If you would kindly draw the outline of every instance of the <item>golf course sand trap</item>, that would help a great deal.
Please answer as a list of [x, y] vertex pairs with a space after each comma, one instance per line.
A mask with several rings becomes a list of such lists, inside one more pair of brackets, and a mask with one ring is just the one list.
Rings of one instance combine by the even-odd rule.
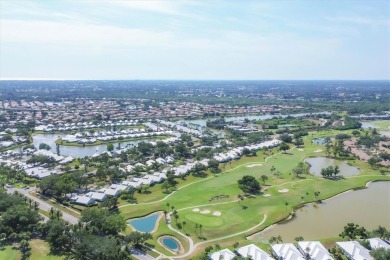
[[201, 210], [199, 208], [195, 208], [191, 211], [195, 212], [199, 212]]
[[210, 210], [207, 210], [207, 209], [199, 212], [202, 214], [209, 214], [210, 212]]
[[248, 168], [250, 168], [260, 166], [262, 166], [262, 164], [251, 164], [246, 166]]
[[267, 197], [271, 197], [271, 194], [265, 194], [262, 196]]
[[221, 216], [221, 212], [219, 211], [214, 211], [212, 215], [217, 216]]
[[296, 150], [301, 151], [302, 151], [303, 153], [304, 149], [300, 149], [302, 148]]
[[290, 191], [287, 189], [281, 189], [283, 190], [278, 190], [278, 192], [282, 193], [286, 193]]
[[321, 150], [317, 150], [315, 151], [314, 152], [318, 153], [323, 151]]

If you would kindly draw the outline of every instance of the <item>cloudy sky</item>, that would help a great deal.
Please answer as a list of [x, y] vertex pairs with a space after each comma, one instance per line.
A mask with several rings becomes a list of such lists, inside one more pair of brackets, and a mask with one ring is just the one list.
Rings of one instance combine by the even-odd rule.
[[116, 1], [82, 0], [73, 1], [57, 0], [26, 1], [14, 0], [0, 0], [0, 79], [261, 79], [390, 79], [389, 37], [390, 31], [390, 0], [355, 1], [339, 0], [301, 1], [297, 0], [289, 1], [276, 0], [268, 1], [169, 0], [161, 1], [143, 0]]

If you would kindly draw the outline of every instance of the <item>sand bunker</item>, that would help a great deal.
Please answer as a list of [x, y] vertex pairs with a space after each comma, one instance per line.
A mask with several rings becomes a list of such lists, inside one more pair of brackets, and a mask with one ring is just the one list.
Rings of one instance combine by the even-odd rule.
[[250, 168], [260, 166], [262, 166], [262, 164], [251, 164], [246, 166], [248, 168]]
[[271, 194], [265, 194], [262, 196], [267, 197], [271, 197]]
[[202, 214], [209, 214], [210, 212], [210, 210], [204, 210], [199, 212]]
[[195, 212], [199, 212], [201, 210], [199, 208], [195, 208], [191, 211]]
[[296, 150], [300, 151], [304, 151], [304, 149], [300, 148]]
[[287, 189], [281, 189], [283, 190], [278, 190], [278, 192], [282, 193], [286, 193], [290, 191]]
[[315, 151], [314, 152], [318, 153], [323, 151], [321, 150], [317, 150]]
[[212, 215], [217, 216], [221, 216], [221, 212], [219, 211], [214, 211]]

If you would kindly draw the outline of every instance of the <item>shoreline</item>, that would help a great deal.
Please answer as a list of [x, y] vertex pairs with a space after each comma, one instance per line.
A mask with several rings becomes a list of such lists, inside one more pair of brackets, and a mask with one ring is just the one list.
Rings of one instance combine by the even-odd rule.
[[81, 144], [74, 142], [70, 143], [65, 141], [61, 143], [61, 139], [58, 139], [54, 142], [57, 144], [61, 146], [74, 147], [88, 147], [101, 145], [113, 143], [122, 143], [136, 141], [140, 140], [157, 139], [161, 139], [161, 140], [169, 138], [169, 136], [164, 136], [166, 135], [162, 136], [145, 137], [139, 138], [131, 138], [120, 140], [100, 141], [94, 142], [96, 143]]
[[[156, 232], [159, 226], [159, 223], [161, 219], [164, 215], [165, 214], [161, 211], [156, 211], [140, 217], [128, 219], [126, 220], [126, 224], [134, 231], [142, 233], [151, 233], [149, 234]], [[130, 221], [135, 220], [141, 219], [147, 217], [154, 215], [155, 215], [157, 214], [159, 215], [157, 219], [156, 220], [153, 230], [149, 232], [143, 232], [138, 230], [132, 225], [131, 225]]]
[[[255, 233], [249, 235], [244, 238], [248, 240], [252, 241], [253, 237], [254, 236], [271, 229], [278, 225], [287, 223], [293, 221], [295, 217], [296, 210], [300, 209], [300, 208], [312, 205], [317, 202], [309, 202], [301, 205], [297, 205], [297, 206], [293, 208], [292, 212], [285, 218], [274, 223]], [[371, 183], [378, 182], [386, 182], [390, 181], [390, 180], [371, 180], [366, 182], [364, 186], [357, 187], [349, 189], [345, 191], [340, 192], [334, 195], [323, 200], [321, 200], [322, 202], [316, 204], [321, 204], [324, 202], [329, 201], [345, 194], [353, 192], [359, 190], [368, 188], [368, 187]]]

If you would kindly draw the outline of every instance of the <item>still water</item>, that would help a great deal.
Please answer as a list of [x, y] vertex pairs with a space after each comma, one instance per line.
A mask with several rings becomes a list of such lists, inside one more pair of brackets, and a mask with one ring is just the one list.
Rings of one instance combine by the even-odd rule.
[[317, 176], [322, 176], [321, 173], [321, 169], [331, 166], [335, 167], [337, 164], [338, 168], [339, 166], [340, 174], [338, 175], [346, 177], [355, 175], [359, 173], [360, 171], [357, 167], [351, 166], [346, 163], [347, 162], [332, 159], [324, 157], [316, 157], [312, 158], [308, 158], [304, 161], [306, 162], [310, 165], [309, 169], [309, 173], [314, 175]]
[[347, 192], [327, 200], [321, 204], [317, 205], [310, 204], [298, 210], [294, 219], [288, 223], [276, 225], [253, 236], [252, 240], [259, 241], [268, 241], [269, 237], [281, 235], [284, 242], [294, 242], [294, 237], [301, 236], [306, 240], [313, 240], [326, 238], [337, 237], [342, 232], [343, 228], [347, 223], [352, 222], [364, 226], [367, 230], [371, 230], [381, 225], [389, 229], [390, 227], [390, 181], [377, 182], [370, 183], [367, 189]]
[[[107, 150], [107, 144], [100, 144], [102, 145], [88, 146], [83, 147], [75, 146], [60, 146], [60, 154], [62, 155], [71, 156], [77, 158], [82, 158], [86, 156], [91, 156], [96, 153], [101, 153]], [[65, 134], [38, 134], [33, 136], [33, 143], [35, 147], [39, 147], [39, 143], [46, 143], [51, 147], [51, 151], [56, 152], [56, 146], [55, 141], [60, 137], [65, 136]], [[121, 148], [133, 146], [144, 140], [136, 140], [138, 141], [121, 142]], [[118, 143], [112, 143], [116, 149], [118, 147]], [[155, 141], [159, 139], [149, 139], [146, 141]]]

